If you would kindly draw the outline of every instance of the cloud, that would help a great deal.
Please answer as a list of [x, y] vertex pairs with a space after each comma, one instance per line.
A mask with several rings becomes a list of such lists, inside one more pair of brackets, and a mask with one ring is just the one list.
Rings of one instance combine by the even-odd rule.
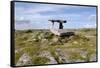
[[82, 27], [87, 28], [95, 28], [96, 26], [96, 24], [92, 25], [94, 24], [86, 24]]
[[[52, 11], [50, 12], [54, 11], [52, 12], [57, 11], [62, 11], [59, 9], [62, 9], [66, 7], [67, 8], [64, 4], [64, 6], [55, 5], [45, 4], [40, 4], [42, 5], [36, 4], [30, 5], [30, 7], [29, 8], [25, 8], [25, 6], [21, 7], [23, 6], [19, 7], [17, 7], [17, 3], [16, 6], [15, 11], [19, 11], [17, 13], [30, 14], [34, 14], [38, 13]], [[28, 6], [30, 4], [25, 5]], [[36, 7], [33, 7], [34, 6]]]
[[[73, 13], [67, 13], [73, 9], [80, 9], [80, 7], [78, 6], [74, 6], [64, 5], [60, 6], [62, 5], [58, 5], [44, 4], [32, 4], [29, 6], [29, 4], [26, 4], [26, 6], [28, 6], [30, 8], [28, 8], [24, 8], [26, 7], [24, 6], [17, 7], [17, 3], [16, 5], [16, 9], [15, 7], [16, 11], [15, 9], [16, 12], [15, 13], [17, 17], [21, 17], [21, 15], [25, 17], [25, 18], [30, 20], [35, 19], [46, 19], [55, 18], [53, 19], [57, 18], [60, 19], [67, 18], [71, 20], [72, 21], [73, 20], [80, 19], [80, 16], [84, 15], [81, 13], [82, 14], [76, 13], [73, 11]], [[52, 14], [49, 14], [50, 13]]]
[[62, 19], [67, 20], [68, 23], [64, 25], [67, 27], [71, 27], [69, 28], [76, 27], [74, 28], [78, 27], [76, 28], [83, 26], [81, 27], [85, 27], [88, 28], [93, 27], [95, 26], [91, 24], [95, 23], [95, 19], [94, 21], [95, 15], [93, 11], [89, 11], [89, 8], [85, 8], [84, 6], [84, 8], [81, 6], [75, 6], [59, 5], [43, 4], [26, 3], [20, 3], [22, 4], [16, 4], [15, 7], [15, 20], [17, 21], [16, 23], [19, 21], [29, 20], [30, 22], [31, 23], [27, 23], [23, 24], [25, 22], [19, 22], [22, 23], [22, 25], [18, 24], [16, 24], [16, 28], [22, 29], [37, 28], [47, 28], [51, 25], [47, 23], [50, 22], [47, 20], [52, 19]]
[[91, 20], [89, 21], [94, 20], [96, 19], [96, 14], [92, 14], [88, 16], [88, 20]]
[[31, 23], [30, 20], [24, 18], [26, 17], [23, 16], [21, 16], [15, 19], [15, 21], [16, 25], [20, 25], [27, 24]]
[[[17, 15], [19, 14], [20, 15], [20, 14], [23, 14], [23, 15], [32, 15], [33, 14], [34, 15], [34, 14], [41, 14], [42, 15], [42, 14], [44, 15], [44, 14], [48, 14], [48, 12], [52, 14], [49, 15], [54, 14], [55, 15], [56, 14], [57, 15], [57, 12], [58, 14], [61, 14], [61, 13], [66, 13], [66, 12], [68, 13], [70, 10], [73, 10], [73, 9], [80, 9], [80, 6], [69, 6], [69, 5], [53, 5], [53, 4], [34, 4], [34, 3], [32, 4], [27, 3], [27, 4], [24, 5], [22, 2], [20, 5], [19, 4], [16, 4], [15, 13]], [[34, 6], [36, 6], [34, 7]], [[22, 5], [23, 4], [23, 5]], [[73, 11], [74, 12], [74, 11]], [[47, 13], [46, 12], [47, 12]]]

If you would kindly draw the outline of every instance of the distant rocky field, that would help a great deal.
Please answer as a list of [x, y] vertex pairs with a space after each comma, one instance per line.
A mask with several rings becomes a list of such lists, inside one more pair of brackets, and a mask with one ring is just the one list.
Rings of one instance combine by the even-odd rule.
[[15, 65], [18, 66], [35, 65], [52, 64], [60, 64], [67, 63], [84, 62], [92, 62], [97, 60], [96, 55], [96, 29], [93, 28], [89, 29], [83, 28], [85, 29], [69, 29], [64, 31], [72, 31], [76, 34], [72, 36], [64, 36], [62, 37], [53, 35], [49, 30], [16, 30], [15, 33]]

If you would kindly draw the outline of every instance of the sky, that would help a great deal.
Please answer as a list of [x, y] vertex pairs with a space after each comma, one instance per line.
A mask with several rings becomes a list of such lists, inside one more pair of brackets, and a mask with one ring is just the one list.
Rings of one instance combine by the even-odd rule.
[[[47, 29], [51, 28], [52, 23], [49, 23], [51, 22], [47, 20], [54, 19], [65, 20], [68, 22], [63, 24], [65, 30], [66, 29], [70, 29], [85, 28], [96, 28], [96, 7], [83, 6], [67, 5], [48, 4], [32, 3], [19, 2], [15, 2], [15, 29], [18, 30], [33, 29]], [[59, 27], [58, 25], [60, 24], [56, 23], [55, 23], [54, 27], [57, 29]]]

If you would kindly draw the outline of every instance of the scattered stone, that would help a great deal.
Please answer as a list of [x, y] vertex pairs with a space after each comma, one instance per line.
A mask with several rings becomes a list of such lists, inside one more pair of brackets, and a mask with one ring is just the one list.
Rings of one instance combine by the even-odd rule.
[[15, 53], [18, 53], [18, 50], [16, 48]]
[[16, 65], [17, 66], [21, 66], [28, 65], [32, 65], [31, 57], [26, 53], [24, 53], [19, 59]]
[[33, 41], [36, 41], [36, 39], [33, 39]]
[[40, 40], [35, 38], [33, 40], [34, 42], [38, 42]]
[[78, 59], [73, 62], [85, 62], [85, 60]]
[[80, 55], [84, 58], [86, 58], [88, 53], [87, 51], [80, 51]]
[[54, 42], [58, 42], [59, 39], [56, 37], [55, 37], [51, 40]]
[[44, 39], [46, 38], [42, 39], [41, 40], [41, 44], [42, 46], [40, 47], [46, 48], [47, 47], [49, 42], [48, 39]]
[[42, 32], [38, 37], [39, 41], [40, 40], [44, 38], [44, 34]]
[[[41, 50], [43, 47], [44, 49], [47, 48], [48, 45], [60, 45], [64, 44], [63, 45], [67, 44], [69, 47], [70, 48], [65, 47], [64, 49], [66, 49], [66, 52], [63, 52], [65, 51], [59, 48], [56, 48], [56, 51], [54, 52], [57, 56], [57, 59], [55, 59], [55, 57], [51, 55], [52, 54], [48, 51], [42, 51], [39, 53], [38, 51], [37, 57], [39, 54], [39, 57], [45, 57], [49, 59], [50, 61], [45, 64], [57, 64], [58, 62], [58, 61], [62, 63], [66, 63], [77, 62], [86, 62], [87, 57], [88, 53], [89, 52], [82, 49], [84, 49], [83, 47], [81, 48], [74, 47], [74, 44], [78, 44], [76, 45], [75, 46], [80, 45], [82, 45], [86, 42], [84, 41], [88, 41], [88, 38], [92, 38], [94, 36], [88, 36], [86, 37], [78, 35], [71, 36], [67, 37], [69, 36], [56, 36], [49, 32], [43, 31], [45, 32], [38, 31], [34, 32], [32, 35], [28, 34], [32, 37], [29, 38], [27, 38], [25, 34], [24, 36], [23, 34], [22, 39], [26, 40], [24, 41], [22, 42], [26, 42], [30, 43], [31, 40], [32, 44], [33, 42], [37, 42], [37, 45], [40, 45]], [[27, 53], [24, 53], [19, 59], [16, 65], [16, 66], [29, 65], [33, 65], [31, 60], [32, 56], [31, 58]], [[79, 58], [74, 59], [70, 59], [69, 53], [70, 53], [72, 52], [79, 53], [79, 55], [83, 58], [85, 59], [83, 60]], [[97, 54], [93, 54], [89, 56], [89, 61], [95, 61], [97, 60], [96, 55]], [[19, 50], [15, 50], [15, 53], [17, 53], [23, 50], [21, 49], [17, 49]], [[70, 46], [72, 42], [73, 47], [71, 49]], [[90, 44], [90, 46], [94, 46], [94, 44]], [[26, 39], [28, 39], [30, 40], [28, 40]]]
[[78, 42], [76, 41], [72, 42], [75, 44], [78, 44]]
[[41, 43], [43, 43], [47, 42], [47, 39], [43, 39], [42, 38]]
[[90, 58], [90, 61], [96, 61], [97, 60], [96, 55], [97, 54], [92, 54]]
[[52, 38], [49, 42], [49, 45], [63, 45], [63, 41], [62, 43], [61, 39], [58, 38], [60, 37], [56, 37]]

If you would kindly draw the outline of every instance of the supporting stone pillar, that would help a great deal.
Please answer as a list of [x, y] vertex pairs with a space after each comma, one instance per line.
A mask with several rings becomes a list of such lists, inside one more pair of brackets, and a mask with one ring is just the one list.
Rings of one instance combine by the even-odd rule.
[[52, 30], [54, 27], [54, 22], [52, 20]]
[[63, 29], [63, 23], [59, 23], [59, 29]]

